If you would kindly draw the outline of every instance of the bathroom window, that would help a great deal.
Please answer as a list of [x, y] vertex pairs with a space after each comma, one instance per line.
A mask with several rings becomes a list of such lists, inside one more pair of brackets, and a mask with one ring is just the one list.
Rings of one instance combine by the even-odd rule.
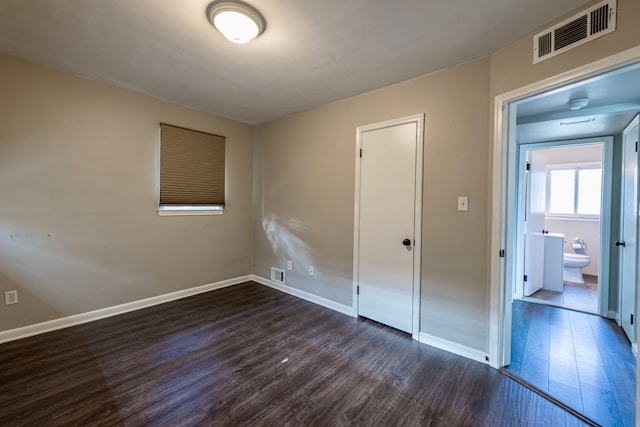
[[602, 170], [601, 164], [592, 164], [550, 165], [547, 169], [547, 206], [546, 213], [548, 217], [586, 218], [599, 219], [601, 206]]

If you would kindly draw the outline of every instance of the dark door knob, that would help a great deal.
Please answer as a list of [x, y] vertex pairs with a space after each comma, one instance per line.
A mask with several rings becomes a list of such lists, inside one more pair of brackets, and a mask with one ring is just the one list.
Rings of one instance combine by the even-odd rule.
[[624, 241], [615, 241], [615, 245], [618, 246], [620, 246], [625, 247], [626, 245]]
[[404, 239], [402, 243], [405, 246], [410, 246], [411, 244], [411, 240], [409, 239]]

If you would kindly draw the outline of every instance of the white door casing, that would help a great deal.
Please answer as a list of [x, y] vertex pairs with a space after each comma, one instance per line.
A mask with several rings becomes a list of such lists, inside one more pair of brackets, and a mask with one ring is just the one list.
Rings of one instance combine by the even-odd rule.
[[529, 157], [529, 167], [527, 197], [526, 207], [527, 211], [527, 216], [525, 234], [526, 243], [524, 269], [527, 279], [524, 283], [524, 296], [529, 296], [543, 287], [544, 259], [544, 252], [545, 238], [543, 233], [545, 221], [546, 193], [546, 167], [547, 165], [545, 157], [536, 151], [528, 151]]
[[357, 130], [356, 165], [356, 186], [354, 231], [354, 315], [366, 317], [410, 333], [417, 339], [419, 332], [419, 302], [421, 243], [422, 165], [423, 114], [360, 127]]
[[636, 300], [637, 296], [638, 218], [638, 160], [637, 143], [639, 134], [638, 115], [623, 132], [622, 188], [621, 192], [623, 200], [621, 214], [620, 239], [616, 241], [616, 245], [620, 251], [620, 300], [619, 304], [620, 310], [620, 323], [625, 332], [632, 343], [636, 342]]
[[[493, 168], [491, 181], [493, 190], [491, 202], [491, 234], [490, 301], [489, 358], [491, 367], [498, 368], [510, 364], [511, 310], [511, 289], [518, 258], [516, 217], [515, 188], [508, 178], [514, 176], [512, 170], [515, 164], [515, 136], [517, 101], [553, 88], [559, 88], [594, 75], [602, 75], [610, 70], [640, 64], [640, 46], [638, 46], [534, 83], [497, 95], [494, 99], [494, 125], [492, 161]], [[601, 312], [608, 306], [605, 298], [600, 298]], [[640, 403], [640, 392], [636, 402]], [[605, 197], [610, 194], [604, 191]]]

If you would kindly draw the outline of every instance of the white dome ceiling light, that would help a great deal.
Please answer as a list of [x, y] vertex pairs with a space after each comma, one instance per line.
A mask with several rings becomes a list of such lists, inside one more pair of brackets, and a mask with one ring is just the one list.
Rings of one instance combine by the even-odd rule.
[[575, 99], [571, 100], [567, 103], [569, 107], [570, 110], [579, 110], [585, 107], [589, 104], [590, 100], [590, 99], [586, 98], [583, 98], [579, 99]]
[[240, 1], [230, 0], [222, 1], [218, 0], [210, 4], [207, 9], [207, 17], [212, 24], [222, 35], [233, 43], [242, 44], [246, 43], [258, 36], [265, 30], [266, 23], [259, 11], [250, 5]]

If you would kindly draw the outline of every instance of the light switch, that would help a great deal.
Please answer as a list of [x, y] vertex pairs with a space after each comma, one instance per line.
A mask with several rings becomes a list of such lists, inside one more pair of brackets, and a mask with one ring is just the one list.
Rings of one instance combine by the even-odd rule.
[[458, 197], [458, 211], [468, 211], [469, 209], [468, 201], [468, 197], [466, 196], [460, 196], [462, 197]]

